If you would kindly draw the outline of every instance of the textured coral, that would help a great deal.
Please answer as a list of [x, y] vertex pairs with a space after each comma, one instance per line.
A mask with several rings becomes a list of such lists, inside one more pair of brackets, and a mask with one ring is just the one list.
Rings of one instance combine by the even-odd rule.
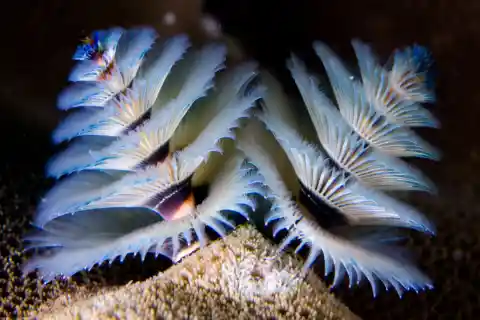
[[80, 317], [82, 319], [110, 319], [114, 318], [145, 319], [163, 318], [173, 319], [193, 317], [199, 319], [359, 319], [329, 293], [324, 284], [312, 274], [304, 282], [301, 273], [301, 261], [289, 255], [277, 256], [275, 247], [251, 226], [239, 228], [223, 240], [218, 240], [202, 250], [186, 258], [179, 264], [143, 282], [131, 283], [123, 287], [95, 293], [84, 291], [71, 296], [64, 296], [41, 307], [38, 319], [68, 319]]

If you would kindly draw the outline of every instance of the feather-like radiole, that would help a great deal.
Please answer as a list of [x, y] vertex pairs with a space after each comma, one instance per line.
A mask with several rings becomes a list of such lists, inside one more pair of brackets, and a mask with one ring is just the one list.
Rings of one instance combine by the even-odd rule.
[[[215, 43], [187, 53], [185, 59], [176, 63], [185, 53], [188, 43], [184, 37], [180, 36], [167, 41], [159, 56], [151, 62], [152, 55], [148, 54], [130, 86], [111, 100], [120, 104], [132, 102], [124, 98], [130, 93], [142, 93], [143, 109], [134, 114], [127, 109], [118, 128], [107, 127], [106, 121], [118, 122], [114, 115], [100, 119], [97, 113], [83, 123], [69, 130], [75, 139], [69, 148], [51, 161], [47, 170], [51, 176], [60, 177], [67, 174], [42, 200], [34, 219], [38, 231], [26, 236], [27, 248], [44, 250], [25, 263], [24, 272], [37, 270], [46, 282], [60, 275], [70, 276], [83, 269], [88, 269], [105, 261], [113, 262], [118, 257], [123, 260], [128, 254], [140, 254], [143, 259], [148, 252], [165, 255], [176, 262], [182, 247], [197, 242], [204, 246], [207, 241], [205, 228], [209, 227], [221, 236], [226, 234], [227, 228], [235, 227], [226, 214], [237, 213], [247, 218], [254, 205], [252, 194], [265, 195], [261, 177], [249, 166], [244, 164], [244, 159], [234, 148], [224, 149], [225, 141], [236, 139], [235, 132], [263, 94], [262, 87], [250, 85], [257, 72], [257, 63], [248, 62], [225, 72], [214, 81], [217, 72], [224, 68], [226, 50], [224, 45]], [[195, 177], [206, 173], [200, 169], [209, 165], [211, 154], [217, 155], [215, 172], [207, 179]], [[91, 121], [105, 125], [108, 130], [92, 129], [89, 134], [82, 135], [80, 127]], [[198, 111], [207, 114], [196, 127], [196, 117], [186, 117], [195, 102]], [[149, 117], [128, 132], [124, 129], [130, 128], [148, 111]], [[209, 187], [206, 197], [197, 191], [206, 181]], [[102, 112], [106, 112], [108, 106], [96, 106]], [[84, 106], [83, 111], [92, 110], [91, 106]], [[139, 90], [141, 83], [148, 84]]]
[[[282, 250], [295, 240], [300, 240], [297, 251], [306, 246], [311, 247], [305, 266], [305, 271], [323, 254], [326, 274], [335, 271], [333, 287], [338, 285], [346, 274], [350, 280], [350, 286], [358, 282], [364, 277], [369, 281], [376, 296], [378, 279], [387, 289], [393, 287], [401, 297], [403, 291], [413, 290], [417, 291], [432, 287], [431, 281], [407, 261], [389, 254], [389, 249], [375, 243], [378, 239], [387, 241], [393, 237], [371, 230], [382, 227], [409, 228], [434, 234], [434, 225], [417, 210], [383, 193], [383, 190], [408, 190], [433, 191], [434, 187], [420, 172], [396, 157], [418, 157], [438, 159], [438, 152], [408, 129], [411, 123], [395, 121], [372, 106], [380, 101], [373, 101], [366, 93], [371, 87], [351, 75], [337, 56], [324, 44], [317, 42], [314, 46], [326, 69], [338, 104], [338, 109], [319, 86], [318, 80], [308, 72], [302, 62], [296, 56], [292, 56], [287, 65], [299, 90], [316, 133], [315, 141], [309, 143], [303, 135], [305, 124], [300, 125], [290, 108], [289, 102], [274, 77], [266, 73], [262, 75], [261, 82], [266, 88], [261, 111], [256, 116], [262, 122], [251, 120], [238, 142], [239, 147], [258, 169], [271, 193], [272, 207], [265, 220], [266, 224], [276, 221], [273, 231], [276, 236], [280, 230], [286, 230], [287, 234], [281, 245]], [[397, 96], [398, 103], [420, 101], [421, 84], [417, 84], [410, 98], [406, 80], [402, 82], [404, 93]], [[287, 174], [275, 155], [284, 152], [291, 167]], [[370, 239], [355, 232], [359, 228], [368, 228], [372, 231]], [[403, 119], [417, 116], [413, 109], [403, 108]], [[368, 67], [375, 71], [383, 69], [370, 59]], [[377, 81], [383, 73], [377, 72], [365, 81]], [[273, 136], [277, 143], [277, 150], [273, 148], [269, 136]], [[410, 65], [412, 74], [417, 71], [417, 66]], [[298, 179], [298, 184], [292, 183], [292, 175]]]
[[99, 150], [93, 150], [87, 153], [82, 150], [76, 153], [75, 145], [61, 153], [51, 160], [47, 166], [47, 175], [57, 178], [70, 173], [87, 169], [131, 171], [144, 160], [151, 156], [171, 138], [178, 125], [195, 101], [205, 96], [207, 92], [213, 85], [213, 79], [217, 71], [223, 66], [226, 52], [225, 46], [218, 44], [209, 44], [197, 52], [193, 52], [191, 57], [195, 62], [190, 70], [188, 77], [183, 84], [182, 89], [176, 97], [170, 100], [163, 106], [152, 111], [150, 119], [141, 125], [134, 131], [126, 132], [117, 138], [109, 145]]
[[[305, 272], [312, 265], [319, 256], [323, 255], [326, 276], [333, 271], [335, 275], [333, 286], [339, 285], [346, 273], [350, 280], [350, 286], [357, 284], [365, 277], [370, 283], [375, 296], [377, 293], [377, 281], [381, 281], [387, 290], [392, 287], [402, 296], [403, 291], [412, 289], [416, 291], [431, 287], [431, 280], [405, 261], [397, 261], [388, 256], [372, 250], [372, 242], [369, 247], [363, 247], [364, 241], [351, 241], [341, 238], [321, 227], [311, 213], [301, 204], [292, 200], [292, 194], [285, 184], [276, 167], [272, 165], [276, 162], [272, 154], [265, 153], [262, 144], [262, 136], [268, 134], [259, 124], [251, 125], [244, 129], [244, 133], [239, 139], [239, 146], [244, 152], [247, 157], [258, 169], [270, 191], [273, 206], [266, 218], [266, 223], [276, 222], [274, 226], [274, 236], [283, 229], [288, 232], [280, 247], [281, 251], [295, 240], [301, 240], [297, 250], [308, 245], [310, 249], [304, 268]], [[311, 171], [317, 170], [318, 159], [312, 159], [304, 158], [304, 164], [311, 167]], [[291, 149], [299, 157], [303, 157], [295, 149]]]
[[180, 149], [194, 141], [200, 132], [210, 123], [213, 114], [217, 114], [223, 108], [236, 96], [250, 84], [252, 80], [257, 74], [258, 64], [250, 61], [241, 64], [235, 67], [232, 72], [224, 72], [219, 74], [215, 86], [208, 96], [198, 102], [197, 107], [193, 108], [182, 120], [169, 143], [172, 150]]
[[105, 69], [98, 73], [91, 70], [86, 70], [83, 76], [76, 75], [77, 78], [81, 77], [83, 81], [74, 83], [62, 91], [58, 99], [58, 107], [63, 110], [85, 106], [89, 106], [93, 107], [104, 106], [116, 95], [128, 87], [133, 79], [136, 75], [146, 53], [151, 48], [157, 37], [155, 30], [151, 28], [145, 27], [144, 28], [132, 29], [125, 31], [122, 35], [117, 46], [114, 59]]
[[170, 73], [173, 67], [184, 55], [190, 45], [188, 39], [185, 35], [180, 35], [166, 40], [162, 45], [159, 56], [149, 59], [154, 61], [146, 66], [141, 68], [138, 75], [133, 81], [131, 86], [110, 101], [104, 108], [100, 107], [94, 108], [84, 108], [78, 111], [76, 110], [71, 114], [58, 126], [54, 132], [53, 137], [54, 142], [58, 143], [65, 140], [69, 140], [77, 136], [95, 135], [118, 136], [128, 129], [134, 129], [131, 125], [140, 122], [141, 118], [147, 116], [151, 106], [154, 104], [161, 89], [167, 77]]
[[74, 53], [73, 60], [77, 60], [78, 62], [70, 73], [69, 79], [71, 82], [86, 81], [93, 75], [97, 76], [103, 73], [113, 60], [116, 52], [118, 43], [125, 29], [115, 27], [110, 29], [94, 31], [89, 37], [85, 38]]
[[[439, 127], [439, 122], [429, 111], [420, 104], [420, 102], [433, 102], [434, 96], [431, 90], [425, 85], [426, 79], [424, 74], [419, 73], [418, 64], [413, 62], [419, 57], [414, 55], [418, 52], [408, 49], [395, 53], [393, 67], [389, 70], [379, 64], [375, 55], [370, 47], [358, 40], [354, 40], [352, 43], [357, 56], [367, 99], [377, 111], [386, 117], [389, 122], [403, 126], [414, 127]], [[326, 65], [327, 72], [336, 72], [332, 69], [339, 66], [331, 64], [335, 55], [323, 44], [318, 41], [315, 45], [316, 52], [322, 59]]]
[[[149, 205], [153, 199], [165, 196], [164, 192], [174, 186], [178, 186], [186, 182], [200, 165], [207, 161], [210, 153], [215, 152], [222, 152], [219, 143], [221, 139], [234, 139], [233, 130], [238, 126], [241, 119], [248, 117], [248, 113], [255, 103], [261, 96], [261, 88], [256, 88], [247, 92], [243, 91], [230, 90], [233, 95], [225, 106], [221, 106], [217, 113], [195, 140], [183, 149], [175, 151], [164, 161], [154, 165], [149, 161], [149, 154], [139, 158], [143, 162], [142, 166], [132, 167], [131, 173], [127, 174], [120, 179], [114, 180], [119, 175], [110, 175], [103, 173], [94, 179], [110, 179], [110, 183], [98, 183], [96, 188], [91, 186], [82, 190], [86, 180], [80, 174], [67, 178], [66, 182], [60, 184], [50, 192], [40, 205], [35, 222], [41, 227], [53, 219], [65, 214], [72, 214], [80, 211], [104, 208], [145, 207]], [[68, 183], [69, 187], [74, 187], [78, 178], [80, 184], [72, 197], [58, 197], [57, 188], [61, 190], [66, 188], [64, 184]], [[238, 85], [235, 80], [231, 85]], [[157, 210], [153, 206], [151, 210]], [[157, 213], [163, 215], [162, 211]]]
[[[415, 210], [359, 182], [343, 170], [334, 166], [326, 155], [313, 145], [306, 143], [291, 124], [291, 116], [287, 118], [281, 116], [285, 114], [278, 110], [286, 110], [288, 106], [277, 103], [271, 106], [268, 91], [265, 95], [264, 111], [259, 117], [278, 140], [293, 167], [298, 178], [305, 188], [342, 214], [352, 223], [359, 224], [388, 224], [413, 228], [432, 233], [434, 229], [431, 223]], [[282, 93], [274, 92], [278, 95]]]
[[[316, 79], [308, 74], [298, 58], [294, 57], [289, 62], [289, 68], [305, 102], [306, 106], [323, 147], [328, 154], [340, 167], [353, 175], [366, 184], [376, 188], [391, 190], [410, 190], [433, 191], [433, 185], [419, 172], [398, 159], [387, 154], [383, 154], [373, 148], [343, 119], [341, 114], [328, 98], [319, 90]], [[355, 92], [347, 90], [338, 96], [348, 95], [352, 96]], [[354, 84], [346, 77], [342, 83], [346, 82], [346, 87]], [[358, 109], [357, 105], [349, 104], [349, 108]], [[336, 92], [342, 91], [336, 88]]]
[[172, 258], [179, 252], [184, 242], [188, 245], [197, 240], [203, 246], [207, 241], [205, 228], [210, 227], [221, 236], [225, 235], [227, 227], [234, 227], [233, 223], [224, 214], [228, 212], [235, 212], [248, 218], [247, 212], [252, 209], [253, 203], [251, 196], [262, 193], [260, 177], [243, 164], [243, 158], [235, 154], [225, 165], [214, 180], [207, 198], [197, 205], [191, 207], [182, 217], [170, 221], [158, 219], [144, 212], [126, 211], [108, 215], [105, 211], [88, 213], [89, 217], [78, 215], [68, 216], [52, 221], [42, 231], [27, 238], [31, 242], [30, 247], [52, 248], [51, 256], [34, 256], [24, 267], [24, 273], [37, 270], [44, 281], [50, 281], [59, 275], [70, 276], [84, 269], [89, 270], [95, 265], [107, 261], [112, 262], [119, 257], [123, 260], [128, 254], [139, 254], [144, 258], [148, 252], [159, 254]]
[[[396, 52], [390, 67], [380, 65], [367, 45], [354, 41], [362, 76], [361, 80], [353, 77], [329, 48], [320, 42], [314, 44], [330, 78], [338, 107], [320, 90], [318, 81], [295, 55], [289, 60], [288, 65], [312, 122], [313, 141], [305, 140], [305, 124], [298, 122], [280, 85], [273, 76], [263, 73], [260, 84], [253, 81], [258, 72], [256, 62], [247, 62], [225, 71], [226, 46], [216, 43], [189, 50], [190, 43], [185, 36], [178, 36], [159, 43], [160, 51], [153, 48], [157, 35], [151, 28], [130, 29], [113, 28], [93, 34], [73, 56], [79, 62], [70, 75], [73, 85], [60, 94], [59, 109], [77, 109], [55, 131], [53, 140], [57, 143], [74, 139], [69, 148], [55, 157], [47, 165], [47, 175], [62, 179], [42, 200], [34, 219], [37, 230], [26, 237], [27, 249], [41, 250], [24, 265], [24, 273], [37, 270], [43, 280], [50, 281], [59, 275], [68, 276], [103, 263], [139, 254], [143, 260], [148, 253], [165, 256], [177, 262], [180, 251], [195, 243], [203, 246], [208, 242], [207, 227], [223, 237], [235, 223], [228, 218], [232, 212], [247, 218], [255, 207], [254, 195], [271, 199], [272, 206], [265, 219], [266, 224], [274, 223], [274, 235], [285, 229], [287, 233], [279, 249], [284, 249], [295, 240], [301, 240], [297, 251], [306, 246], [310, 248], [304, 271], [322, 254], [325, 262], [325, 274], [334, 271], [334, 287], [348, 274], [351, 286], [366, 278], [377, 295], [377, 282], [382, 282], [386, 289], [393, 288], [401, 295], [404, 291], [431, 288], [431, 281], [406, 260], [395, 259], [384, 245], [395, 239], [379, 228], [410, 228], [433, 234], [434, 226], [417, 210], [385, 194], [383, 190], [410, 190], [433, 191], [434, 187], [421, 173], [398, 158], [407, 157], [439, 158], [438, 152], [407, 127], [437, 126], [436, 120], [420, 103], [433, 101], [434, 97], [419, 57], [426, 52], [417, 47]], [[263, 100], [261, 111], [249, 119], [258, 100]], [[208, 189], [206, 196], [197, 189], [206, 185]]]
[[92, 32], [91, 35], [82, 40], [80, 45], [78, 45], [72, 57], [73, 60], [82, 61], [101, 59], [105, 61], [112, 61], [115, 54], [119, 39], [124, 31], [123, 28], [116, 27], [104, 30], [97, 30]]
[[389, 82], [396, 92], [404, 99], [421, 103], [431, 103], [435, 102], [435, 93], [433, 89], [433, 80], [429, 74], [433, 60], [430, 53], [426, 48], [419, 45], [415, 45], [401, 50], [396, 50], [392, 58], [392, 63], [389, 74]]
[[[431, 146], [405, 127], [390, 122], [380, 113], [376, 111], [366, 97], [364, 89], [361, 83], [357, 80], [352, 80], [350, 75], [346, 72], [345, 67], [341, 65], [339, 60], [328, 55], [325, 59], [329, 59], [334, 61], [336, 75], [334, 84], [333, 85], [340, 113], [344, 119], [358, 134], [362, 138], [371, 145], [381, 151], [396, 157], [420, 157], [434, 159], [438, 159], [438, 152]], [[303, 82], [304, 91], [303, 95], [318, 95], [321, 102], [329, 98], [323, 97], [323, 93], [317, 93], [318, 87], [318, 81], [313, 77], [307, 74], [304, 66], [299, 59], [293, 56], [290, 63], [290, 68], [294, 74], [297, 82]], [[326, 102], [325, 107], [330, 108]], [[328, 64], [333, 64], [333, 62], [328, 62]]]

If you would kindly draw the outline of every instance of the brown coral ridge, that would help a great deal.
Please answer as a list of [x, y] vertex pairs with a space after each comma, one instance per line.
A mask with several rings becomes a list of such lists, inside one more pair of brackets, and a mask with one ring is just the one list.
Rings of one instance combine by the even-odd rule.
[[213, 242], [207, 247], [185, 258], [182, 262], [143, 282], [130, 283], [125, 286], [93, 293], [87, 290], [77, 291], [73, 296], [65, 295], [42, 306], [35, 318], [40, 319], [177, 319], [193, 318], [198, 319], [360, 319], [328, 292], [325, 285], [312, 273], [308, 275], [306, 280], [301, 274], [302, 261], [290, 255], [278, 256], [276, 247], [262, 236], [253, 226], [247, 225], [239, 228], [224, 239]]

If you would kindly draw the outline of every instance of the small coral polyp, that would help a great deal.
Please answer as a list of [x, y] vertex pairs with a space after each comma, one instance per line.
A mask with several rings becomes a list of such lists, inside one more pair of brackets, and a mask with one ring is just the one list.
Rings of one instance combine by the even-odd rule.
[[[301, 123], [275, 78], [259, 68], [253, 60], [226, 67], [227, 46], [217, 41], [193, 48], [185, 34], [162, 40], [151, 27], [128, 29], [117, 28], [96, 31], [78, 47], [73, 58], [78, 61], [69, 78], [71, 84], [60, 94], [58, 108], [69, 112], [52, 135], [56, 144], [69, 142], [68, 146], [47, 164], [47, 175], [59, 180], [39, 204], [34, 221], [37, 230], [26, 236], [27, 247], [38, 251], [24, 266], [24, 273], [36, 271], [47, 282], [58, 276], [70, 276], [99, 264], [125, 258], [128, 254], [163, 255], [176, 262], [180, 251], [194, 245], [204, 246], [208, 243], [207, 227], [223, 237], [237, 225], [229, 218], [233, 212], [247, 219], [263, 214], [267, 224], [275, 221], [274, 235], [283, 230], [288, 231], [279, 249], [284, 250], [295, 239], [301, 240], [299, 248], [310, 247], [305, 271], [323, 254], [326, 274], [335, 271], [334, 285], [338, 285], [347, 273], [351, 285], [366, 277], [376, 294], [378, 281], [398, 292], [431, 288], [431, 281], [411, 264], [389, 256], [384, 245], [393, 238], [382, 226], [413, 229], [432, 234], [435, 228], [420, 212], [388, 195], [384, 191], [405, 190], [431, 192], [435, 190], [430, 181], [400, 157], [440, 158], [438, 152], [414, 133], [412, 127], [438, 127], [438, 122], [421, 103], [434, 100], [426, 63], [427, 52], [420, 46], [397, 51], [390, 66], [380, 64], [369, 46], [357, 40], [353, 43], [359, 61], [361, 78], [351, 75], [336, 55], [324, 44], [317, 42], [314, 47], [324, 65], [331, 82], [337, 105], [321, 90], [319, 81], [296, 56], [292, 56], [287, 65], [298, 88], [313, 126], [315, 141], [307, 141], [304, 136], [310, 124]], [[259, 197], [269, 200], [271, 207], [265, 213], [255, 205]], [[196, 191], [208, 185], [206, 195]]]

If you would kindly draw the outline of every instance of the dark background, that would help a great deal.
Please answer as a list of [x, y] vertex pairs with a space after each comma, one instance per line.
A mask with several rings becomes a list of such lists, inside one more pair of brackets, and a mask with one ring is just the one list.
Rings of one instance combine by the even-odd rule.
[[[480, 55], [480, 2], [472, 0], [400, 0], [394, 1], [368, 0], [224, 1], [207, 1], [205, 10], [221, 21], [224, 31], [238, 38], [249, 54], [266, 66], [277, 71], [286, 87], [293, 85], [284, 68], [284, 61], [292, 51], [304, 58], [312, 69], [321, 68], [310, 46], [313, 40], [322, 40], [333, 46], [346, 60], [355, 63], [349, 40], [355, 37], [372, 43], [376, 51], [385, 58], [397, 47], [418, 43], [430, 47], [437, 62], [438, 103], [433, 106], [433, 111], [442, 123], [442, 129], [420, 132], [443, 151], [445, 157], [438, 163], [420, 161], [416, 164], [439, 185], [438, 197], [418, 195], [411, 201], [438, 225], [438, 234], [436, 238], [415, 237], [411, 246], [425, 272], [434, 279], [436, 288], [426, 294], [407, 294], [402, 301], [393, 294], [382, 294], [374, 300], [368, 288], [340, 294], [350, 308], [365, 319], [475, 319], [480, 311], [480, 245], [480, 203], [477, 199], [480, 189], [480, 145], [478, 141], [480, 105], [479, 59]], [[161, 0], [115, 1], [72, 1], [12, 1], [2, 11], [2, 43], [0, 51], [0, 144], [2, 151], [0, 179], [0, 207], [15, 219], [32, 209], [46, 185], [42, 177], [44, 163], [52, 153], [48, 136], [60, 116], [55, 108], [56, 96], [65, 83], [72, 64], [70, 58], [79, 39], [94, 29], [116, 25], [129, 26], [148, 23], [157, 20], [158, 8], [164, 5]], [[195, 32], [192, 26], [186, 24], [185, 29]]]

